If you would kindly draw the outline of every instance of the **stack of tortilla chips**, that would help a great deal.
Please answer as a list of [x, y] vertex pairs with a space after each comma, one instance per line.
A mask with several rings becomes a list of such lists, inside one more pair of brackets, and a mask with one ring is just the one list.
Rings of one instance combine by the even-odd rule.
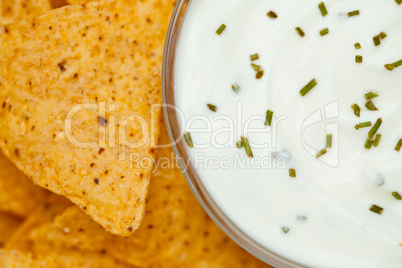
[[41, 0], [0, 0], [0, 146], [0, 267], [265, 267], [265, 265], [244, 251], [227, 237], [205, 213], [189, 189], [178, 165], [172, 149], [168, 146], [162, 149], [158, 145], [170, 143], [161, 115], [161, 68], [164, 40], [174, 4], [173, 0], [120, 0], [91, 2], [76, 0], [70, 2]]

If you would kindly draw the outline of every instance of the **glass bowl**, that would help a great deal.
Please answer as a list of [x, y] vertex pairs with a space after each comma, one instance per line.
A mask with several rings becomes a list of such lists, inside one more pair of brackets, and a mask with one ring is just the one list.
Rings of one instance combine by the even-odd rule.
[[238, 244], [251, 254], [263, 261], [275, 267], [285, 267], [294, 268], [303, 266], [278, 255], [256, 242], [236, 226], [223, 212], [217, 205], [207, 191], [191, 163], [184, 169], [184, 163], [188, 163], [188, 156], [180, 128], [177, 113], [170, 107], [175, 107], [175, 94], [174, 96], [175, 83], [174, 79], [175, 75], [175, 56], [180, 34], [186, 11], [191, 0], [178, 0], [171, 18], [166, 40], [162, 68], [162, 86], [165, 118], [169, 134], [171, 141], [174, 141], [173, 146], [180, 165], [190, 187], [200, 203], [208, 214], [221, 229]]

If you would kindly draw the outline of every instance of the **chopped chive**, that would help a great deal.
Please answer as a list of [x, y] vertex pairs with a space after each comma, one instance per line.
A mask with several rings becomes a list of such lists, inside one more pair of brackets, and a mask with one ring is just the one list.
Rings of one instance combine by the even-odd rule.
[[326, 141], [326, 148], [332, 148], [332, 134], [327, 134]]
[[398, 5], [401, 5], [402, 4], [402, 0], [395, 0]]
[[354, 45], [356, 49], [361, 49], [361, 44], [359, 43], [355, 43], [355, 45]]
[[383, 210], [383, 208], [376, 205], [372, 205], [371, 209], [370, 207], [370, 211], [371, 211], [380, 215], [382, 214]]
[[324, 29], [320, 31], [320, 35], [323, 36], [327, 35], [329, 33], [329, 29], [327, 28]]
[[264, 71], [263, 70], [259, 70], [256, 75], [256, 79], [258, 79], [262, 78], [262, 77], [264, 73]]
[[266, 115], [265, 126], [271, 126], [273, 116], [274, 112], [269, 110], [267, 110]]
[[254, 70], [258, 72], [261, 68], [261, 67], [262, 66], [258, 65], [252, 63], [251, 65]]
[[379, 109], [377, 108], [376, 108], [374, 104], [370, 99], [365, 105], [367, 109], [371, 111], [375, 111]]
[[211, 104], [207, 104], [208, 107], [211, 111], [216, 112], [217, 111], [217, 107], [216, 106]]
[[364, 147], [367, 149], [371, 149], [372, 145], [373, 147], [374, 140], [367, 139], [367, 140]]
[[216, 32], [216, 34], [221, 35], [224, 30], [226, 29], [226, 25], [224, 24], [222, 24]]
[[307, 93], [317, 85], [317, 83], [315, 79], [312, 79], [307, 85], [300, 90], [300, 95], [304, 97]]
[[297, 177], [296, 176], [296, 170], [294, 169], [289, 169], [289, 176], [293, 178]]
[[402, 59], [398, 61], [391, 64], [386, 64], [385, 67], [387, 70], [392, 71], [394, 70], [392, 69], [398, 68], [396, 67], [402, 66]]
[[359, 105], [357, 104], [353, 104], [351, 108], [354, 110], [354, 114], [358, 117], [360, 117], [360, 110], [361, 112]]
[[246, 152], [247, 156], [252, 158], [254, 157], [252, 152], [251, 149], [248, 139], [244, 137], [241, 137], [241, 140]]
[[328, 150], [324, 149], [320, 151], [316, 154], [316, 158], [319, 158], [327, 153], [327, 151]]
[[348, 12], [348, 17], [352, 17], [355, 16], [360, 15], [360, 11], [359, 10], [355, 10], [355, 11]]
[[259, 59], [259, 55], [257, 52], [256, 54], [250, 55], [251, 62], [252, 61], [254, 61]]
[[365, 122], [363, 123], [359, 123], [359, 128], [363, 128], [372, 126], [372, 123], [370, 122]]
[[189, 132], [188, 132], [184, 134], [185, 141], [186, 141], [189, 147], [193, 148], [194, 146], [194, 144], [193, 144], [191, 136]]
[[242, 147], [244, 146], [242, 141], [238, 141], [236, 144], [236, 147], [240, 149], [240, 148], [244, 148]]
[[382, 123], [382, 118], [379, 118], [374, 125], [370, 131], [369, 130], [368, 137], [370, 139], [372, 139], [377, 132]]
[[382, 135], [381, 134], [377, 134], [375, 138], [374, 143], [373, 145], [375, 146], [373, 147], [377, 147], [379, 145]]
[[392, 192], [392, 195], [398, 200], [402, 200], [402, 199], [401, 195], [397, 192]]
[[370, 100], [379, 96], [378, 94], [371, 92], [370, 92], [366, 94], [365, 95], [366, 100]]
[[321, 13], [324, 18], [328, 13], [328, 12], [324, 3], [322, 1], [318, 6]]
[[385, 39], [387, 36], [388, 35], [384, 32], [382, 32], [378, 35], [380, 39]]
[[282, 230], [286, 235], [290, 230], [287, 226], [283, 226], [282, 229]]
[[357, 62], [355, 63], [362, 63], [363, 61], [363, 56], [359, 55], [356, 55], [355, 61]]
[[240, 88], [240, 86], [236, 83], [232, 85], [231, 84], [232, 89], [234, 92], [238, 92]]
[[373, 39], [375, 46], [379, 46], [381, 44], [380, 37], [378, 36], [374, 36]]
[[399, 152], [402, 147], [402, 140], [401, 138], [395, 148], [395, 150]]
[[360, 128], [359, 124], [356, 124], [354, 128], [357, 130], [361, 129]]
[[268, 17], [272, 19], [275, 19], [279, 16], [273, 11], [269, 11], [267, 14]]
[[295, 28], [295, 29], [301, 37], [304, 37], [305, 35], [304, 31], [299, 27]]

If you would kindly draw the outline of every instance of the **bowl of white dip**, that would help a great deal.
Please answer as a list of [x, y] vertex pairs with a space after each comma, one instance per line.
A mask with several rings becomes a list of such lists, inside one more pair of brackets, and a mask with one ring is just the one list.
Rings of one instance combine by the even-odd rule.
[[166, 41], [162, 80], [166, 120], [175, 151], [190, 186], [205, 210], [228, 235], [245, 249], [267, 263], [279, 267], [402, 267], [402, 0], [336, 0], [320, 2], [311, 0], [178, 0]]

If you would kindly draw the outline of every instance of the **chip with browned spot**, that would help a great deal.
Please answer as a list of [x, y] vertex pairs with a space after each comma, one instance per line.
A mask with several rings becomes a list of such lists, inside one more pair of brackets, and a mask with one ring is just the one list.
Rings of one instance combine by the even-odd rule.
[[166, 26], [152, 2], [123, 0], [112, 2], [92, 2], [83, 6], [67, 6], [47, 12], [40, 17], [28, 19], [18, 23], [3, 26], [0, 31], [0, 146], [11, 161], [37, 184], [56, 193], [67, 197], [110, 232], [118, 235], [129, 236], [139, 227], [145, 213], [145, 203], [154, 156], [153, 147], [158, 140], [160, 120], [160, 108], [151, 105], [161, 103], [160, 80], [160, 66]]
[[40, 15], [47, 11], [51, 9], [51, 5], [49, 0], [0, 0], [0, 24], [8, 24], [17, 21], [19, 21], [29, 16], [36, 15]]

